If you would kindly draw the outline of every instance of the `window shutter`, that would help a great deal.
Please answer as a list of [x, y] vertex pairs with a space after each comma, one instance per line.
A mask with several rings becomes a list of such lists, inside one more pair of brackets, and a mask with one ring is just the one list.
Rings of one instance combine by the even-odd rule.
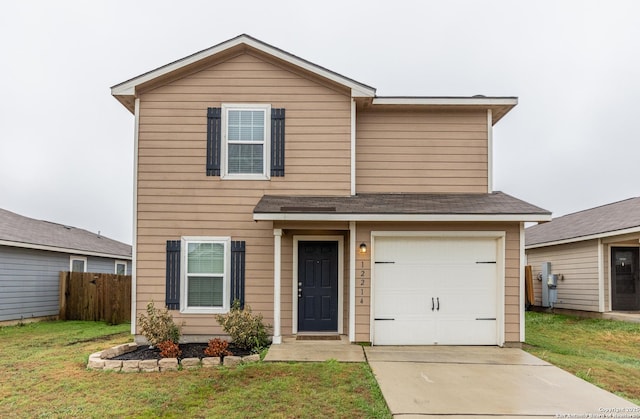
[[207, 155], [206, 172], [207, 176], [220, 176], [221, 148], [221, 108], [208, 108], [207, 113]]
[[231, 288], [230, 297], [231, 305], [235, 300], [239, 300], [241, 308], [244, 308], [245, 302], [245, 241], [231, 241]]
[[181, 244], [181, 240], [168, 240], [166, 244], [166, 296], [165, 303], [168, 309], [173, 310], [180, 310], [180, 266]]
[[272, 108], [271, 123], [271, 176], [276, 177], [280, 177], [284, 176], [285, 164], [284, 160], [285, 156], [285, 109], [281, 108]]

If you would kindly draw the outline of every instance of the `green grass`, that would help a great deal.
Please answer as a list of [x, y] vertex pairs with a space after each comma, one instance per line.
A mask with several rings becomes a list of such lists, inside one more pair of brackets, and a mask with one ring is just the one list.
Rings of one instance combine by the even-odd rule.
[[85, 370], [89, 354], [122, 343], [131, 341], [127, 325], [109, 326], [103, 323], [70, 321], [66, 322], [45, 322], [0, 328], [0, 417], [218, 417], [229, 418], [274, 417], [278, 418], [309, 417], [357, 417], [388, 418], [390, 414], [371, 371], [367, 363], [340, 363], [333, 361], [322, 363], [256, 363], [238, 367], [155, 373], [119, 373]]
[[606, 390], [614, 393], [640, 405], [640, 324], [636, 323], [597, 319], [588, 319], [544, 313], [526, 312], [526, 342], [524, 350]]

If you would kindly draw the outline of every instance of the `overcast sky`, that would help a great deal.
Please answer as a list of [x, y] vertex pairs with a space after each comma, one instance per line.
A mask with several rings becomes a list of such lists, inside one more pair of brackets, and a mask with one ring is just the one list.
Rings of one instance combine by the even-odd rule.
[[110, 95], [110, 86], [243, 33], [378, 89], [377, 95], [454, 96], [518, 96], [519, 105], [494, 127], [494, 188], [550, 210], [556, 216], [640, 195], [638, 123], [640, 112], [640, 1], [512, 1], [375, 1], [179, 1], [20, 1], [3, 2], [0, 8], [0, 207], [27, 216], [84, 228], [127, 243], [132, 243], [133, 116]]

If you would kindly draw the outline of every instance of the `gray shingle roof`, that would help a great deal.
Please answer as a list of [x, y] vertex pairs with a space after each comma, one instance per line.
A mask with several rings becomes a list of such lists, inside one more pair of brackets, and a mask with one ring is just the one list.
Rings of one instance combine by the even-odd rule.
[[500, 192], [495, 192], [488, 194], [411, 194], [399, 193], [377, 194], [358, 194], [354, 196], [264, 196], [255, 207], [254, 214], [303, 213], [352, 214], [443, 215], [480, 215], [511, 214], [541, 215], [548, 216], [550, 212]]
[[0, 240], [23, 244], [25, 248], [30, 245], [51, 247], [65, 249], [79, 254], [90, 253], [96, 253], [121, 257], [125, 259], [131, 259], [132, 249], [130, 245], [81, 229], [56, 223], [29, 218], [0, 208]]
[[564, 240], [577, 239], [584, 237], [609, 233], [613, 235], [618, 231], [636, 227], [640, 227], [640, 197], [636, 197], [625, 200], [555, 218], [550, 222], [530, 227], [525, 230], [525, 240], [526, 246], [536, 245]]

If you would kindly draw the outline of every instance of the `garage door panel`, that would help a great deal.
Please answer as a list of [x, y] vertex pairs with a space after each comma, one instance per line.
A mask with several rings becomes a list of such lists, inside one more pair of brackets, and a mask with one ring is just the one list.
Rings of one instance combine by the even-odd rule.
[[376, 307], [374, 317], [387, 316], [385, 317], [418, 316], [427, 314], [427, 310], [430, 310], [430, 306], [426, 304], [428, 296], [418, 290], [401, 291], [387, 292], [384, 298], [377, 298], [375, 301]]
[[402, 320], [397, 319], [393, 320], [379, 320], [374, 322], [375, 334], [380, 337], [376, 339], [376, 345], [430, 345], [434, 342], [427, 337], [433, 336], [436, 325], [435, 319], [413, 318], [409, 318]]
[[[473, 238], [380, 237], [375, 240], [375, 261], [386, 262], [374, 264], [374, 345], [426, 345], [430, 344], [467, 345], [495, 345], [497, 341], [497, 320], [485, 320], [497, 318], [497, 243], [495, 239]], [[375, 318], [386, 319], [379, 322]]]
[[[479, 320], [467, 318], [459, 318], [453, 317], [451, 318], [444, 318], [438, 319], [437, 326], [438, 340], [438, 344], [445, 345], [469, 345], [470, 343], [474, 345], [496, 345], [496, 320]], [[460, 330], [464, 330], [466, 333], [455, 333]]]
[[386, 291], [390, 289], [415, 288], [422, 288], [430, 286], [423, 282], [430, 279], [424, 273], [425, 266], [421, 265], [391, 264], [375, 266], [377, 276], [380, 277], [380, 281], [375, 284], [379, 286], [381, 291]]

